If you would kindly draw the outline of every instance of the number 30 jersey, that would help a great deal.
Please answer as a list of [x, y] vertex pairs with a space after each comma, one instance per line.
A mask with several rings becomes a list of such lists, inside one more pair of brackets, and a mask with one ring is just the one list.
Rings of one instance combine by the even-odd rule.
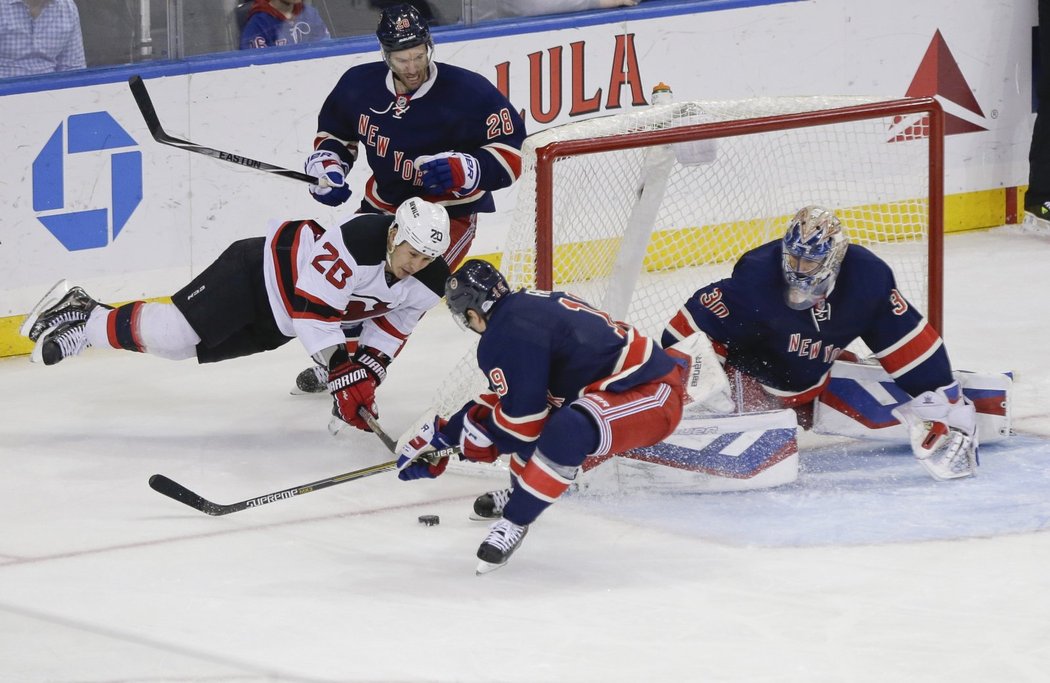
[[267, 294], [274, 317], [282, 333], [299, 338], [309, 354], [345, 343], [342, 323], [362, 323], [360, 345], [372, 347], [392, 357], [396, 355], [424, 313], [440, 301], [449, 271], [444, 259], [438, 258], [413, 276], [398, 281], [385, 270], [388, 230], [395, 216], [367, 214], [354, 217], [338, 229], [327, 230], [310, 220], [291, 221], [272, 225], [266, 237], [264, 268]]

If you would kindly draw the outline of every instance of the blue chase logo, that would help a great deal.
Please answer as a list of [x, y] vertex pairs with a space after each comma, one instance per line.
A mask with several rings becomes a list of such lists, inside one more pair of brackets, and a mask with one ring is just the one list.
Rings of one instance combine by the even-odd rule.
[[38, 219], [53, 236], [70, 251], [105, 247], [116, 238], [142, 199], [142, 156], [140, 151], [114, 151], [109, 155], [110, 197], [109, 207], [65, 211], [66, 163], [72, 155], [136, 147], [138, 143], [106, 112], [92, 112], [70, 116], [58, 126], [34, 161], [32, 170], [33, 208]]

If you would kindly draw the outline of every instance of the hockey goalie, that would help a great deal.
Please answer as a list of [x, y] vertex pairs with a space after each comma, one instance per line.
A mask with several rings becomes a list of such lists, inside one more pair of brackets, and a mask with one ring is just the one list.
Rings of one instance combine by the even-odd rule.
[[[740, 256], [730, 277], [699, 288], [683, 305], [664, 330], [661, 342], [667, 348], [699, 336], [710, 341], [725, 378], [706, 387], [709, 395], [700, 399], [712, 413], [745, 413], [788, 409], [795, 412], [800, 427], [823, 433], [908, 440], [919, 464], [935, 479], [943, 481], [972, 477], [977, 472], [979, 443], [1009, 435], [1008, 376], [953, 373], [942, 337], [897, 288], [891, 267], [870, 251], [849, 241], [838, 218], [829, 209], [807, 205], [790, 219], [783, 238], [762, 245]], [[877, 364], [849, 363], [857, 358], [845, 349], [858, 338], [872, 350]]]

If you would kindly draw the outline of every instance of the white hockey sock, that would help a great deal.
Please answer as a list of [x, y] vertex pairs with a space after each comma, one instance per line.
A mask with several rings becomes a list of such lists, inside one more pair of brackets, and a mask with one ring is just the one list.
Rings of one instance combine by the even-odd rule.
[[[167, 359], [178, 360], [196, 357], [196, 346], [201, 340], [174, 304], [142, 303], [139, 308], [134, 329], [134, 334], [143, 351]], [[110, 336], [110, 317], [118, 315], [119, 309], [108, 309], [98, 306], [89, 317], [86, 327], [86, 333], [89, 344], [96, 347], [122, 348], [117, 341]]]

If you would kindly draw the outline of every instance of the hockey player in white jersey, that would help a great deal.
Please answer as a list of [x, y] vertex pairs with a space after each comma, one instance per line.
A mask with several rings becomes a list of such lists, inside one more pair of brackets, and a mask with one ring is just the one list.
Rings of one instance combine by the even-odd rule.
[[[327, 387], [334, 400], [333, 414], [361, 430], [370, 430], [358, 411], [363, 407], [376, 416], [375, 390], [385, 377], [387, 367], [425, 312], [440, 301], [449, 271], [442, 257], [449, 245], [449, 219], [444, 207], [413, 197], [400, 204], [394, 215], [359, 215], [333, 231], [305, 219], [273, 224], [266, 236], [235, 241], [207, 268], [172, 297], [172, 304], [137, 301], [115, 307], [98, 303], [82, 289], [60, 281], [31, 311], [19, 332], [36, 343], [31, 360], [51, 366], [92, 346], [148, 353], [173, 360], [196, 358], [199, 363], [215, 362], [274, 349], [297, 337], [316, 362], [327, 368]], [[361, 340], [352, 358], [348, 352], [341, 324], [348, 320], [362, 323]]]

